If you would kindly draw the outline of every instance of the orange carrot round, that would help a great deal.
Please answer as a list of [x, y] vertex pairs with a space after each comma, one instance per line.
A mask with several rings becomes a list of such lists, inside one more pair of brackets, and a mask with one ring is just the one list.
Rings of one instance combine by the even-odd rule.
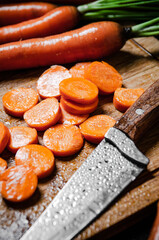
[[58, 98], [60, 97], [59, 86], [60, 82], [65, 79], [71, 77], [71, 75], [68, 70], [64, 67], [59, 65], [54, 65], [49, 68], [49, 69], [44, 72], [38, 80], [37, 83], [37, 90], [41, 98], [44, 99], [49, 97], [53, 97]]
[[111, 117], [107, 115], [96, 115], [89, 118], [84, 122], [80, 125], [80, 129], [82, 134], [86, 140], [92, 143], [93, 143], [97, 144], [101, 142], [104, 137], [105, 134], [110, 127], [114, 126], [114, 125], [116, 121]]
[[66, 99], [68, 99], [74, 101], [78, 103], [89, 104], [94, 102], [98, 97], [98, 89], [95, 84], [83, 78], [70, 78], [62, 81], [59, 86], [61, 95]]
[[50, 11], [56, 7], [57, 6], [49, 3], [29, 2], [31, 3], [22, 3], [10, 4], [6, 4], [0, 5], [0, 26], [10, 25], [14, 24], [31, 19], [33, 19], [41, 16], [45, 14]]
[[81, 133], [77, 126], [71, 125], [65, 125], [59, 124], [53, 127], [52, 127], [45, 132], [43, 137], [44, 145], [53, 152], [55, 156], [59, 156], [63, 157], [72, 155], [76, 153], [82, 148], [83, 144], [83, 138]]
[[55, 162], [53, 153], [50, 150], [43, 146], [35, 144], [31, 144], [22, 147], [18, 150], [15, 156], [15, 161], [16, 165], [22, 165], [27, 166], [33, 169], [33, 170], [38, 177], [39, 178], [43, 178], [49, 176], [52, 172], [55, 166]]
[[3, 103], [4, 110], [9, 114], [16, 117], [22, 117], [24, 113], [38, 103], [38, 95], [33, 88], [18, 88], [10, 91], [5, 94], [2, 99]]
[[136, 89], [132, 89], [118, 88], [115, 92], [114, 94], [113, 103], [116, 109], [122, 112], [124, 112], [139, 98], [144, 91], [144, 89], [140, 88]]
[[6, 171], [7, 165], [7, 163], [4, 159], [0, 158], [0, 175], [5, 169]]
[[23, 166], [13, 166], [15, 167], [8, 168], [5, 172], [0, 175], [0, 181], [2, 181], [1, 187], [1, 191], [2, 197], [10, 201], [15, 202], [20, 202], [25, 200], [29, 198], [35, 191], [37, 187], [38, 180], [36, 175], [33, 171], [33, 170], [27, 167]]
[[110, 65], [104, 62], [100, 62], [96, 61], [89, 66], [85, 72], [85, 78], [86, 78], [96, 84], [99, 89], [102, 93], [103, 94], [109, 94], [113, 93], [116, 89], [122, 86], [122, 76]]
[[86, 70], [89, 66], [91, 63], [92, 62], [83, 62], [75, 64], [75, 65], [69, 70], [71, 75], [73, 76], [71, 77], [80, 77], [84, 78], [84, 75]]
[[43, 37], [56, 34], [65, 32], [75, 27], [78, 21], [79, 15], [79, 14], [76, 8], [72, 6], [61, 6], [50, 11], [44, 15], [38, 18], [25, 21], [17, 24], [6, 26], [0, 28], [0, 44], [18, 41], [22, 39], [29, 39], [34, 38]]
[[58, 122], [62, 124], [67, 124], [78, 125], [85, 121], [89, 116], [89, 114], [81, 115], [74, 115], [66, 111], [63, 107], [61, 103], [60, 104], [61, 112], [61, 116]]
[[72, 114], [87, 114], [91, 113], [97, 108], [98, 104], [98, 97], [93, 103], [89, 104], [82, 104], [74, 102], [64, 98], [65, 97], [61, 97], [61, 104], [64, 109], [68, 112]]
[[10, 137], [10, 134], [8, 129], [1, 121], [0, 124], [0, 153], [2, 153], [5, 148], [6, 147]]
[[39, 131], [43, 131], [55, 124], [56, 124], [60, 117], [61, 113], [59, 104], [57, 99], [55, 98], [47, 98], [39, 103], [35, 106], [29, 110], [24, 114], [24, 119], [29, 126], [32, 127], [33, 127]]
[[28, 127], [20, 126], [16, 126], [9, 129], [10, 133], [10, 138], [7, 146], [10, 151], [14, 153], [16, 153], [19, 148], [26, 145], [36, 143], [38, 142], [38, 137], [36, 129]]
[[34, 39], [27, 40], [6, 44], [0, 46], [0, 52], [3, 54], [0, 54], [0, 71], [4, 71], [10, 69], [17, 69], [51, 65], [56, 64], [63, 64], [75, 62], [80, 61], [85, 61], [102, 58], [114, 53], [119, 50], [124, 44], [126, 40], [124, 33], [124, 28], [120, 25], [114, 22], [109, 22], [103, 21], [89, 24], [81, 28], [71, 31], [49, 37]]

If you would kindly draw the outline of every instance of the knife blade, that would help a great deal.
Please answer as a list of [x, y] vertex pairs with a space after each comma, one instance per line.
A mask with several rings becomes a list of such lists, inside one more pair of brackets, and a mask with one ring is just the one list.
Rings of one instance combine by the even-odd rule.
[[109, 206], [109, 205], [146, 167], [149, 161], [136, 147], [133, 141], [137, 141], [143, 132], [152, 125], [152, 121], [154, 122], [159, 116], [159, 79], [151, 86], [145, 92], [110, 130], [106, 133], [105, 138], [96, 148], [60, 191], [40, 217], [24, 235], [20, 240], [38, 240], [42, 239], [49, 240], [70, 240], [75, 236], [104, 210]]

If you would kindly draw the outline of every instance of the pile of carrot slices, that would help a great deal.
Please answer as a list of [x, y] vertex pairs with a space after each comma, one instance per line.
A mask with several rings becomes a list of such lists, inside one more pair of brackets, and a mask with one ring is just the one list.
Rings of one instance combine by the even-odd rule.
[[[130, 89], [122, 88], [122, 77], [113, 67], [106, 63], [97, 61], [91, 62], [77, 63], [70, 69], [57, 65], [52, 66], [42, 74], [37, 81], [36, 90], [29, 88], [22, 88], [14, 89], [6, 93], [2, 99], [5, 112], [14, 117], [19, 117], [24, 119], [28, 126], [16, 126], [9, 129], [0, 121], [0, 154], [6, 148], [15, 155], [15, 166], [7, 169], [7, 163], [4, 159], [0, 158], [0, 188], [2, 196], [9, 201], [18, 202], [23, 201], [30, 197], [35, 192], [38, 183], [38, 179], [49, 176], [53, 171], [55, 167], [55, 157], [64, 157], [76, 154], [81, 150], [84, 144], [84, 139], [91, 143], [98, 144], [103, 138], [108, 129], [114, 125], [116, 121], [111, 117], [107, 115], [98, 115], [92, 114], [98, 106], [99, 99], [98, 96], [103, 95], [114, 94], [113, 102], [116, 109], [122, 112], [126, 111], [144, 91], [143, 89]], [[38, 131], [44, 131], [43, 138], [43, 146], [38, 143]], [[94, 115], [89, 117], [90, 114]]]

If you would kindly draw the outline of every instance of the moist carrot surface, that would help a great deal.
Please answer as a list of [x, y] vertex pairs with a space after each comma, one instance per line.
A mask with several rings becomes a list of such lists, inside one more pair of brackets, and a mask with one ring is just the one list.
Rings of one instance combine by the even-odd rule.
[[109, 94], [113, 93], [116, 89], [122, 86], [122, 76], [110, 65], [104, 62], [100, 62], [96, 61], [91, 64], [90, 65], [85, 72], [85, 78], [91, 81], [95, 84], [96, 84], [99, 89], [102, 93], [103, 94]]
[[101, 22], [92, 23], [80, 28], [60, 34], [43, 38], [37, 38], [0, 45], [0, 52], [3, 52], [0, 55], [0, 71], [4, 71], [10, 69], [32, 68], [39, 66], [46, 66], [56, 64], [62, 64], [71, 63], [79, 61], [85, 61], [97, 59], [102, 58], [119, 51], [124, 44], [126, 40], [123, 33], [124, 29], [122, 26], [117, 23], [108, 21], [103, 21]]
[[2, 153], [5, 148], [6, 147], [10, 137], [9, 129], [1, 122], [0, 123], [0, 153]]
[[9, 129], [10, 133], [10, 138], [7, 146], [10, 151], [14, 153], [16, 153], [19, 148], [26, 145], [36, 143], [38, 142], [38, 137], [36, 129], [28, 127], [20, 126], [16, 126]]
[[70, 30], [74, 28], [75, 27], [77, 23], [79, 18], [79, 14], [76, 8], [72, 6], [62, 6], [54, 9], [48, 12], [42, 16], [37, 18], [21, 22], [13, 25], [5, 26], [0, 28], [0, 43], [6, 43], [13, 42], [21, 40], [28, 39], [43, 37], [52, 35], [65, 32]]
[[59, 103], [57, 99], [55, 98], [47, 98], [39, 103], [35, 106], [29, 110], [24, 114], [24, 119], [29, 126], [32, 127], [33, 127], [39, 131], [41, 131], [45, 130], [51, 126], [57, 123], [61, 115], [61, 113]]
[[15, 156], [15, 161], [16, 165], [22, 165], [30, 167], [35, 173], [38, 177], [38, 178], [42, 178], [46, 177], [51, 174], [55, 166], [55, 162], [53, 153], [50, 150], [43, 146], [35, 144], [31, 144], [20, 148], [17, 152]]
[[38, 95], [33, 88], [18, 88], [10, 91], [5, 94], [2, 99], [3, 103], [4, 110], [9, 114], [16, 117], [22, 117], [24, 113], [38, 103]]
[[78, 127], [76, 126], [59, 124], [55, 126], [45, 131], [47, 132], [44, 133], [43, 142], [44, 140], [44, 145], [53, 152], [55, 156], [62, 156], [60, 157], [70, 156], [76, 153], [82, 148], [83, 144], [83, 138], [81, 133]]
[[54, 97], [58, 98], [60, 97], [59, 86], [60, 82], [65, 79], [71, 77], [71, 75], [68, 70], [64, 67], [59, 65], [54, 65], [49, 68], [49, 69], [44, 72], [38, 80], [37, 83], [37, 90], [42, 99], [44, 99], [50, 97]]
[[8, 4], [1, 4], [0, 7], [0, 26], [9, 25], [10, 25], [24, 21], [31, 19], [33, 19], [41, 16], [50, 11], [56, 7], [56, 5], [48, 3], [32, 2], [28, 3], [24, 3]]
[[115, 122], [116, 122], [114, 119], [107, 115], [96, 115], [89, 118], [84, 122], [80, 125], [80, 129], [82, 134], [86, 140], [92, 143], [93, 143], [97, 144], [101, 142], [104, 137], [105, 134], [110, 127], [114, 126]]
[[91, 63], [92, 62], [82, 62], [80, 63], [75, 64], [70, 70], [69, 70], [73, 78], [74, 77], [80, 77], [84, 78], [84, 75], [86, 70], [89, 66]]
[[136, 89], [132, 89], [118, 88], [115, 92], [114, 94], [113, 103], [116, 109], [122, 112], [124, 112], [139, 98], [144, 91], [144, 89], [140, 88]]
[[10, 201], [15, 202], [20, 202], [25, 200], [29, 198], [35, 191], [37, 187], [38, 180], [36, 175], [33, 171], [33, 170], [28, 167], [24, 166], [13, 166], [15, 167], [8, 168], [5, 172], [0, 175], [0, 181], [2, 182], [1, 187], [1, 191], [2, 197]]
[[89, 104], [95, 101], [98, 97], [98, 89], [95, 84], [83, 78], [70, 78], [62, 81], [59, 86], [61, 95], [66, 99], [68, 99], [74, 101], [78, 103]]
[[61, 112], [61, 116], [58, 122], [62, 124], [67, 124], [78, 125], [85, 121], [89, 116], [89, 114], [81, 115], [75, 115], [68, 112], [64, 109], [61, 103], [60, 104]]
[[4, 159], [0, 158], [0, 175], [7, 167], [7, 163]]
[[61, 97], [61, 104], [64, 109], [68, 112], [72, 114], [88, 114], [92, 112], [97, 108], [98, 104], [98, 97], [93, 103], [89, 104], [82, 104], [74, 102], [64, 98], [65, 97]]

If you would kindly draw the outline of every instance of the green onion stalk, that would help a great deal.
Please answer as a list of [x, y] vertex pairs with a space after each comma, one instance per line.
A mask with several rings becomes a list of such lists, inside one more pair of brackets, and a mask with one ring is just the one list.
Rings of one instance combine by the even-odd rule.
[[91, 21], [102, 20], [125, 21], [141, 21], [141, 22], [150, 20], [153, 18], [159, 17], [159, 0], [97, 0], [99, 1], [92, 2], [87, 4], [81, 5], [77, 7], [78, 11], [82, 14], [82, 19]]

